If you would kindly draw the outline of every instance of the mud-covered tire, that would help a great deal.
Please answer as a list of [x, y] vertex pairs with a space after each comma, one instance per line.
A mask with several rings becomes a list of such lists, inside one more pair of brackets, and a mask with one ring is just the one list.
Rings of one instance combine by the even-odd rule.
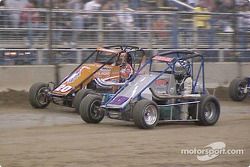
[[151, 129], [155, 127], [158, 124], [159, 120], [160, 113], [156, 104], [152, 101], [145, 99], [138, 101], [135, 105], [133, 109], [133, 119], [136, 126], [142, 129]]
[[230, 83], [229, 90], [229, 95], [232, 100], [237, 101], [242, 101], [246, 98], [247, 94], [246, 92], [245, 94], [243, 89], [245, 89], [243, 88], [247, 86], [247, 81], [244, 79], [237, 78], [235, 79]]
[[198, 110], [198, 123], [199, 125], [208, 126], [213, 125], [218, 121], [220, 114], [220, 106], [219, 102], [214, 96], [210, 95], [206, 95], [206, 96], [201, 97], [201, 99]]
[[50, 101], [47, 95], [47, 94], [49, 91], [49, 85], [45, 83], [40, 82], [38, 83], [33, 84], [29, 90], [29, 101], [32, 107], [36, 108], [40, 108], [41, 109], [45, 108], [49, 105]]
[[75, 97], [74, 97], [72, 106], [74, 107], [77, 113], [79, 113], [79, 107], [81, 102], [84, 97], [91, 93], [94, 93], [94, 91], [89, 89], [82, 89], [77, 92]]
[[87, 123], [97, 124], [97, 123], [101, 122], [104, 117], [105, 114], [103, 110], [100, 109], [102, 99], [101, 96], [100, 96], [93, 94], [88, 94], [87, 96], [83, 98], [80, 104], [80, 105], [79, 109], [82, 120], [86, 122]]

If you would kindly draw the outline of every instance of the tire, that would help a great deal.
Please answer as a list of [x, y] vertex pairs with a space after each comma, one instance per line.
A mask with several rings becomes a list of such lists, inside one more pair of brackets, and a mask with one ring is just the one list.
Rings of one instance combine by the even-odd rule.
[[91, 93], [95, 93], [91, 90], [89, 89], [82, 89], [77, 92], [75, 98], [74, 96], [73, 104], [72, 104], [75, 109], [78, 114], [79, 112], [79, 107], [81, 102], [84, 97]]
[[97, 123], [101, 122], [104, 117], [105, 114], [104, 111], [100, 110], [100, 108], [98, 110], [98, 106], [99, 108], [101, 104], [102, 99], [101, 96], [96, 95], [92, 94], [90, 94], [83, 98], [82, 100], [80, 104], [80, 105], [79, 109], [82, 120], [86, 122], [87, 123], [97, 124]]
[[210, 95], [205, 95], [207, 96], [203, 96], [201, 99], [198, 110], [198, 123], [199, 125], [208, 126], [213, 125], [218, 121], [220, 114], [220, 105], [218, 101], [214, 96]]
[[[152, 101], [146, 100], [148, 99], [145, 99], [138, 101], [135, 105], [133, 109], [133, 119], [136, 126], [142, 129], [151, 129], [155, 127], [158, 124], [159, 120], [160, 113], [156, 104]], [[150, 114], [152, 115], [147, 115]]]
[[45, 108], [49, 105], [50, 101], [47, 95], [47, 94], [49, 91], [49, 87], [48, 87], [49, 85], [44, 83], [38, 82], [40, 83], [36, 83], [32, 85], [29, 91], [29, 101], [32, 107], [41, 109]]
[[234, 101], [242, 101], [246, 98], [247, 94], [248, 93], [244, 93], [244, 89], [247, 85], [247, 81], [244, 79], [237, 78], [235, 79], [230, 83], [229, 90], [229, 94], [230, 98]]
[[95, 81], [91, 81], [87, 86], [87, 89], [96, 90], [96, 82]]

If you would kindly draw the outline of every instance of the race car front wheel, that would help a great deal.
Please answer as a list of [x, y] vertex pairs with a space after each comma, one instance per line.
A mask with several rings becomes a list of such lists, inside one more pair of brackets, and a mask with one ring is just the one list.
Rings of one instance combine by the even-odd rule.
[[218, 101], [214, 96], [210, 95], [206, 95], [202, 97], [199, 105], [198, 116], [198, 124], [206, 126], [213, 125], [218, 121], [220, 114], [220, 105]]
[[142, 129], [149, 129], [153, 128], [158, 124], [159, 120], [159, 111], [156, 104], [152, 101], [151, 101], [144, 99], [139, 101], [135, 104], [135, 105], [133, 109], [133, 118], [135, 125]]
[[50, 101], [48, 97], [48, 95], [49, 89], [48, 84], [43, 83], [39, 82], [40, 83], [36, 83], [32, 85], [29, 91], [29, 101], [31, 105], [35, 108], [42, 108], [40, 109], [47, 107], [49, 105]]
[[229, 89], [229, 95], [232, 100], [237, 101], [242, 101], [246, 98], [247, 94], [247, 81], [248, 80], [238, 78], [234, 79], [230, 84]]
[[79, 110], [79, 107], [81, 102], [84, 97], [91, 93], [94, 93], [93, 90], [89, 89], [83, 89], [79, 90], [76, 94], [76, 95], [73, 100], [73, 106], [78, 114], [79, 112], [80, 114]]
[[101, 96], [100, 96], [93, 94], [88, 94], [87, 96], [83, 98], [80, 104], [79, 110], [82, 120], [86, 122], [87, 123], [99, 123], [103, 119], [105, 114], [103, 110], [100, 108], [102, 99]]

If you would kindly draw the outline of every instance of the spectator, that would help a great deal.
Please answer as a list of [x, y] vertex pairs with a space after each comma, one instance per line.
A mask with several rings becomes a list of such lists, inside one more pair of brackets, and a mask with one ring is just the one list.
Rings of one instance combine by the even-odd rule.
[[136, 9], [140, 8], [141, 4], [141, 0], [128, 0], [129, 7], [133, 9], [134, 10], [138, 10]]
[[27, 9], [31, 8], [35, 8], [35, 4], [34, 0], [28, 0], [28, 1], [20, 15], [20, 23], [21, 27], [26, 27], [30, 28], [34, 27], [38, 27], [40, 17], [39, 19], [39, 12], [35, 11], [27, 11]]
[[190, 5], [194, 7], [197, 6], [197, 0], [187, 0], [187, 3]]
[[[6, 11], [2, 11], [0, 10], [0, 28], [3, 27], [7, 26], [7, 19], [8, 21]], [[0, 9], [1, 9], [5, 8], [5, 0], [0, 0]]]
[[[53, 40], [54, 40], [56, 44], [58, 44], [63, 41], [64, 45], [68, 46], [71, 39], [71, 38], [68, 37], [71, 36], [71, 33], [69, 29], [71, 28], [71, 18], [69, 13], [68, 12], [56, 11], [57, 12], [53, 12], [52, 20], [53, 22], [53, 28], [58, 30], [53, 32]], [[55, 3], [53, 4], [55, 9], [65, 9], [66, 7], [66, 0], [60, 0], [56, 1], [52, 1]]]
[[90, 12], [99, 10], [101, 7], [100, 0], [92, 0], [88, 2], [87, 2], [84, 7], [84, 9], [86, 12]]
[[[194, 19], [194, 23], [196, 28], [201, 29], [208, 29], [210, 27], [209, 22], [210, 17], [209, 15], [201, 14], [195, 14]], [[199, 2], [195, 8], [194, 7], [194, 12], [199, 12], [197, 13], [204, 12], [208, 12], [208, 8], [207, 10], [205, 2], [204, 0], [199, 0]]]
[[128, 4], [124, 4], [122, 5], [121, 6], [120, 12], [123, 12], [118, 14], [118, 20], [120, 24], [120, 26], [124, 33], [123, 32], [123, 36], [126, 42], [128, 42], [128, 40], [132, 37], [133, 33], [129, 31], [133, 30], [134, 26], [134, 20], [133, 16], [130, 12], [130, 9], [128, 8]]
[[44, 0], [34, 0], [35, 4], [36, 4], [36, 8], [44, 8], [45, 7], [45, 3]]
[[[148, 20], [150, 20], [149, 17], [152, 17], [150, 15], [140, 14], [141, 13], [137, 14], [135, 19], [136, 21], [135, 20], [136, 27], [140, 30], [145, 30], [149, 28], [150, 30], [151, 25], [148, 25]], [[141, 11], [148, 11], [148, 9], [146, 5], [141, 6], [138, 10]]]
[[[104, 13], [103, 16], [103, 21], [105, 25], [106, 28], [111, 29], [117, 29], [119, 25], [117, 16], [115, 15], [117, 14], [111, 13]], [[116, 0], [109, 0], [102, 6], [102, 10], [109, 11], [116, 11], [117, 9], [117, 5], [115, 1]]]
[[[115, 30], [119, 29], [119, 24], [117, 15], [114, 13], [105, 13], [101, 16], [103, 16], [103, 22], [106, 30], [111, 30], [111, 31], [105, 32], [104, 31], [105, 36], [105, 40], [109, 40], [115, 37], [117, 37], [118, 40], [119, 38], [120, 33], [113, 31], [112, 30], [116, 29]], [[114, 11], [118, 10], [119, 5], [116, 0], [109, 0], [102, 6], [102, 10], [109, 11]]]
[[[212, 44], [211, 40], [209, 36], [210, 25], [209, 20], [210, 22], [210, 15], [206, 14], [195, 14], [194, 17], [194, 26], [197, 31], [197, 38], [199, 39], [195, 41], [198, 43], [202, 43], [202, 39], [210, 39], [209, 41], [210, 45]], [[208, 12], [208, 8], [207, 10], [205, 0], [199, 0], [198, 4], [197, 5], [194, 9], [194, 12], [199, 12], [197, 13], [204, 12]]]
[[240, 16], [238, 18], [238, 30], [239, 40], [240, 48], [247, 49], [250, 37], [249, 30], [250, 32], [250, 12], [249, 8], [250, 6], [250, 2], [246, 2], [248, 3], [243, 3], [240, 7], [240, 13], [239, 11]]
[[167, 35], [167, 31], [166, 33], [167, 27], [167, 22], [165, 18], [163, 17], [165, 16], [160, 16], [153, 22], [152, 29], [155, 30], [160, 30], [162, 31], [158, 31], [154, 32], [154, 37], [156, 38], [157, 42], [165, 41], [166, 43]]
[[115, 0], [107, 0], [106, 2], [105, 0], [105, 4], [104, 2], [101, 9], [104, 10], [108, 10], [108, 11], [112, 10], [116, 11], [114, 10], [119, 10], [119, 3]]
[[84, 19], [82, 14], [77, 12], [79, 12], [83, 9], [83, 4], [81, 0], [70, 0], [67, 4], [67, 8], [70, 9], [71, 9], [75, 12], [76, 12], [71, 15], [71, 23], [73, 31], [72, 34], [71, 45], [74, 46], [75, 46], [77, 41], [78, 41], [78, 36], [79, 38], [80, 32], [77, 30], [80, 30], [84, 28]]
[[17, 10], [13, 10], [9, 11], [9, 19], [12, 26], [12, 27], [17, 28], [19, 27], [20, 23], [20, 12], [21, 14], [20, 10], [23, 9], [28, 2], [28, 0], [7, 0], [6, 3], [6, 7], [9, 8], [15, 9]]
[[37, 11], [28, 11], [29, 8], [35, 8], [35, 1], [33, 0], [28, 0], [27, 4], [25, 6], [23, 11], [21, 11], [20, 18], [20, 26], [23, 27], [28, 28], [28, 32], [26, 40], [26, 45], [29, 45], [30, 49], [32, 46], [34, 34], [38, 35], [37, 34], [32, 32], [35, 31], [31, 29], [34, 28], [39, 28], [40, 20], [39, 12]]
[[130, 12], [130, 11], [127, 4], [123, 4], [120, 11], [123, 13], [118, 14], [119, 23], [120, 23], [122, 28], [126, 30], [132, 30], [133, 28], [134, 21], [133, 16]]
[[[230, 33], [234, 32], [232, 24], [234, 19], [234, 16], [229, 14], [224, 14], [220, 15], [218, 19], [221, 21], [219, 23], [224, 32], [229, 33]], [[218, 7], [218, 12], [225, 13], [234, 13], [235, 9], [235, 8], [234, 4], [232, 0], [222, 0], [219, 6]]]
[[[88, 12], [92, 12], [97, 11], [101, 9], [101, 5], [100, 0], [92, 0], [88, 2], [84, 5], [84, 11]], [[88, 13], [85, 17], [85, 22], [87, 27], [88, 25], [88, 27], [93, 25], [94, 23], [94, 26], [96, 22], [97, 24], [97, 16], [94, 14], [89, 13], [89, 15]]]

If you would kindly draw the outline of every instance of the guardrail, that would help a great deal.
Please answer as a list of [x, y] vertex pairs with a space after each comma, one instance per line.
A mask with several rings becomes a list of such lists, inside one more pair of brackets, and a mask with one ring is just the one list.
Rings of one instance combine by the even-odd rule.
[[[21, 10], [11, 9], [0, 9], [0, 64], [44, 64], [48, 63], [48, 51], [52, 47], [53, 53], [72, 52], [67, 56], [63, 56], [71, 63], [78, 63], [82, 55], [87, 52], [88, 48], [92, 49], [99, 46], [118, 44], [134, 45], [151, 50], [192, 49], [203, 51], [208, 51], [208, 55], [211, 55], [210, 59], [214, 61], [220, 60], [221, 61], [230, 60], [235, 61], [239, 57], [245, 61], [249, 54], [249, 34], [250, 36], [249, 26], [238, 24], [247, 14], [218, 13], [171, 12], [125, 11], [108, 11], [90, 12], [54, 9], [50, 12], [46, 9], [25, 9]], [[209, 26], [201, 28], [195, 26], [198, 18], [207, 18], [206, 22]], [[22, 55], [27, 61], [16, 63], [17, 59], [22, 59]], [[28, 53], [22, 53], [17, 49], [26, 50]], [[49, 26], [49, 16], [51, 16], [51, 26]], [[50, 40], [52, 41], [51, 46], [48, 46]], [[59, 56], [52, 59], [59, 59]], [[14, 57], [16, 61], [11, 61]], [[48, 35], [50, 31], [52, 36]], [[6, 60], [10, 57], [10, 61]], [[13, 52], [18, 51], [18, 53]]]

